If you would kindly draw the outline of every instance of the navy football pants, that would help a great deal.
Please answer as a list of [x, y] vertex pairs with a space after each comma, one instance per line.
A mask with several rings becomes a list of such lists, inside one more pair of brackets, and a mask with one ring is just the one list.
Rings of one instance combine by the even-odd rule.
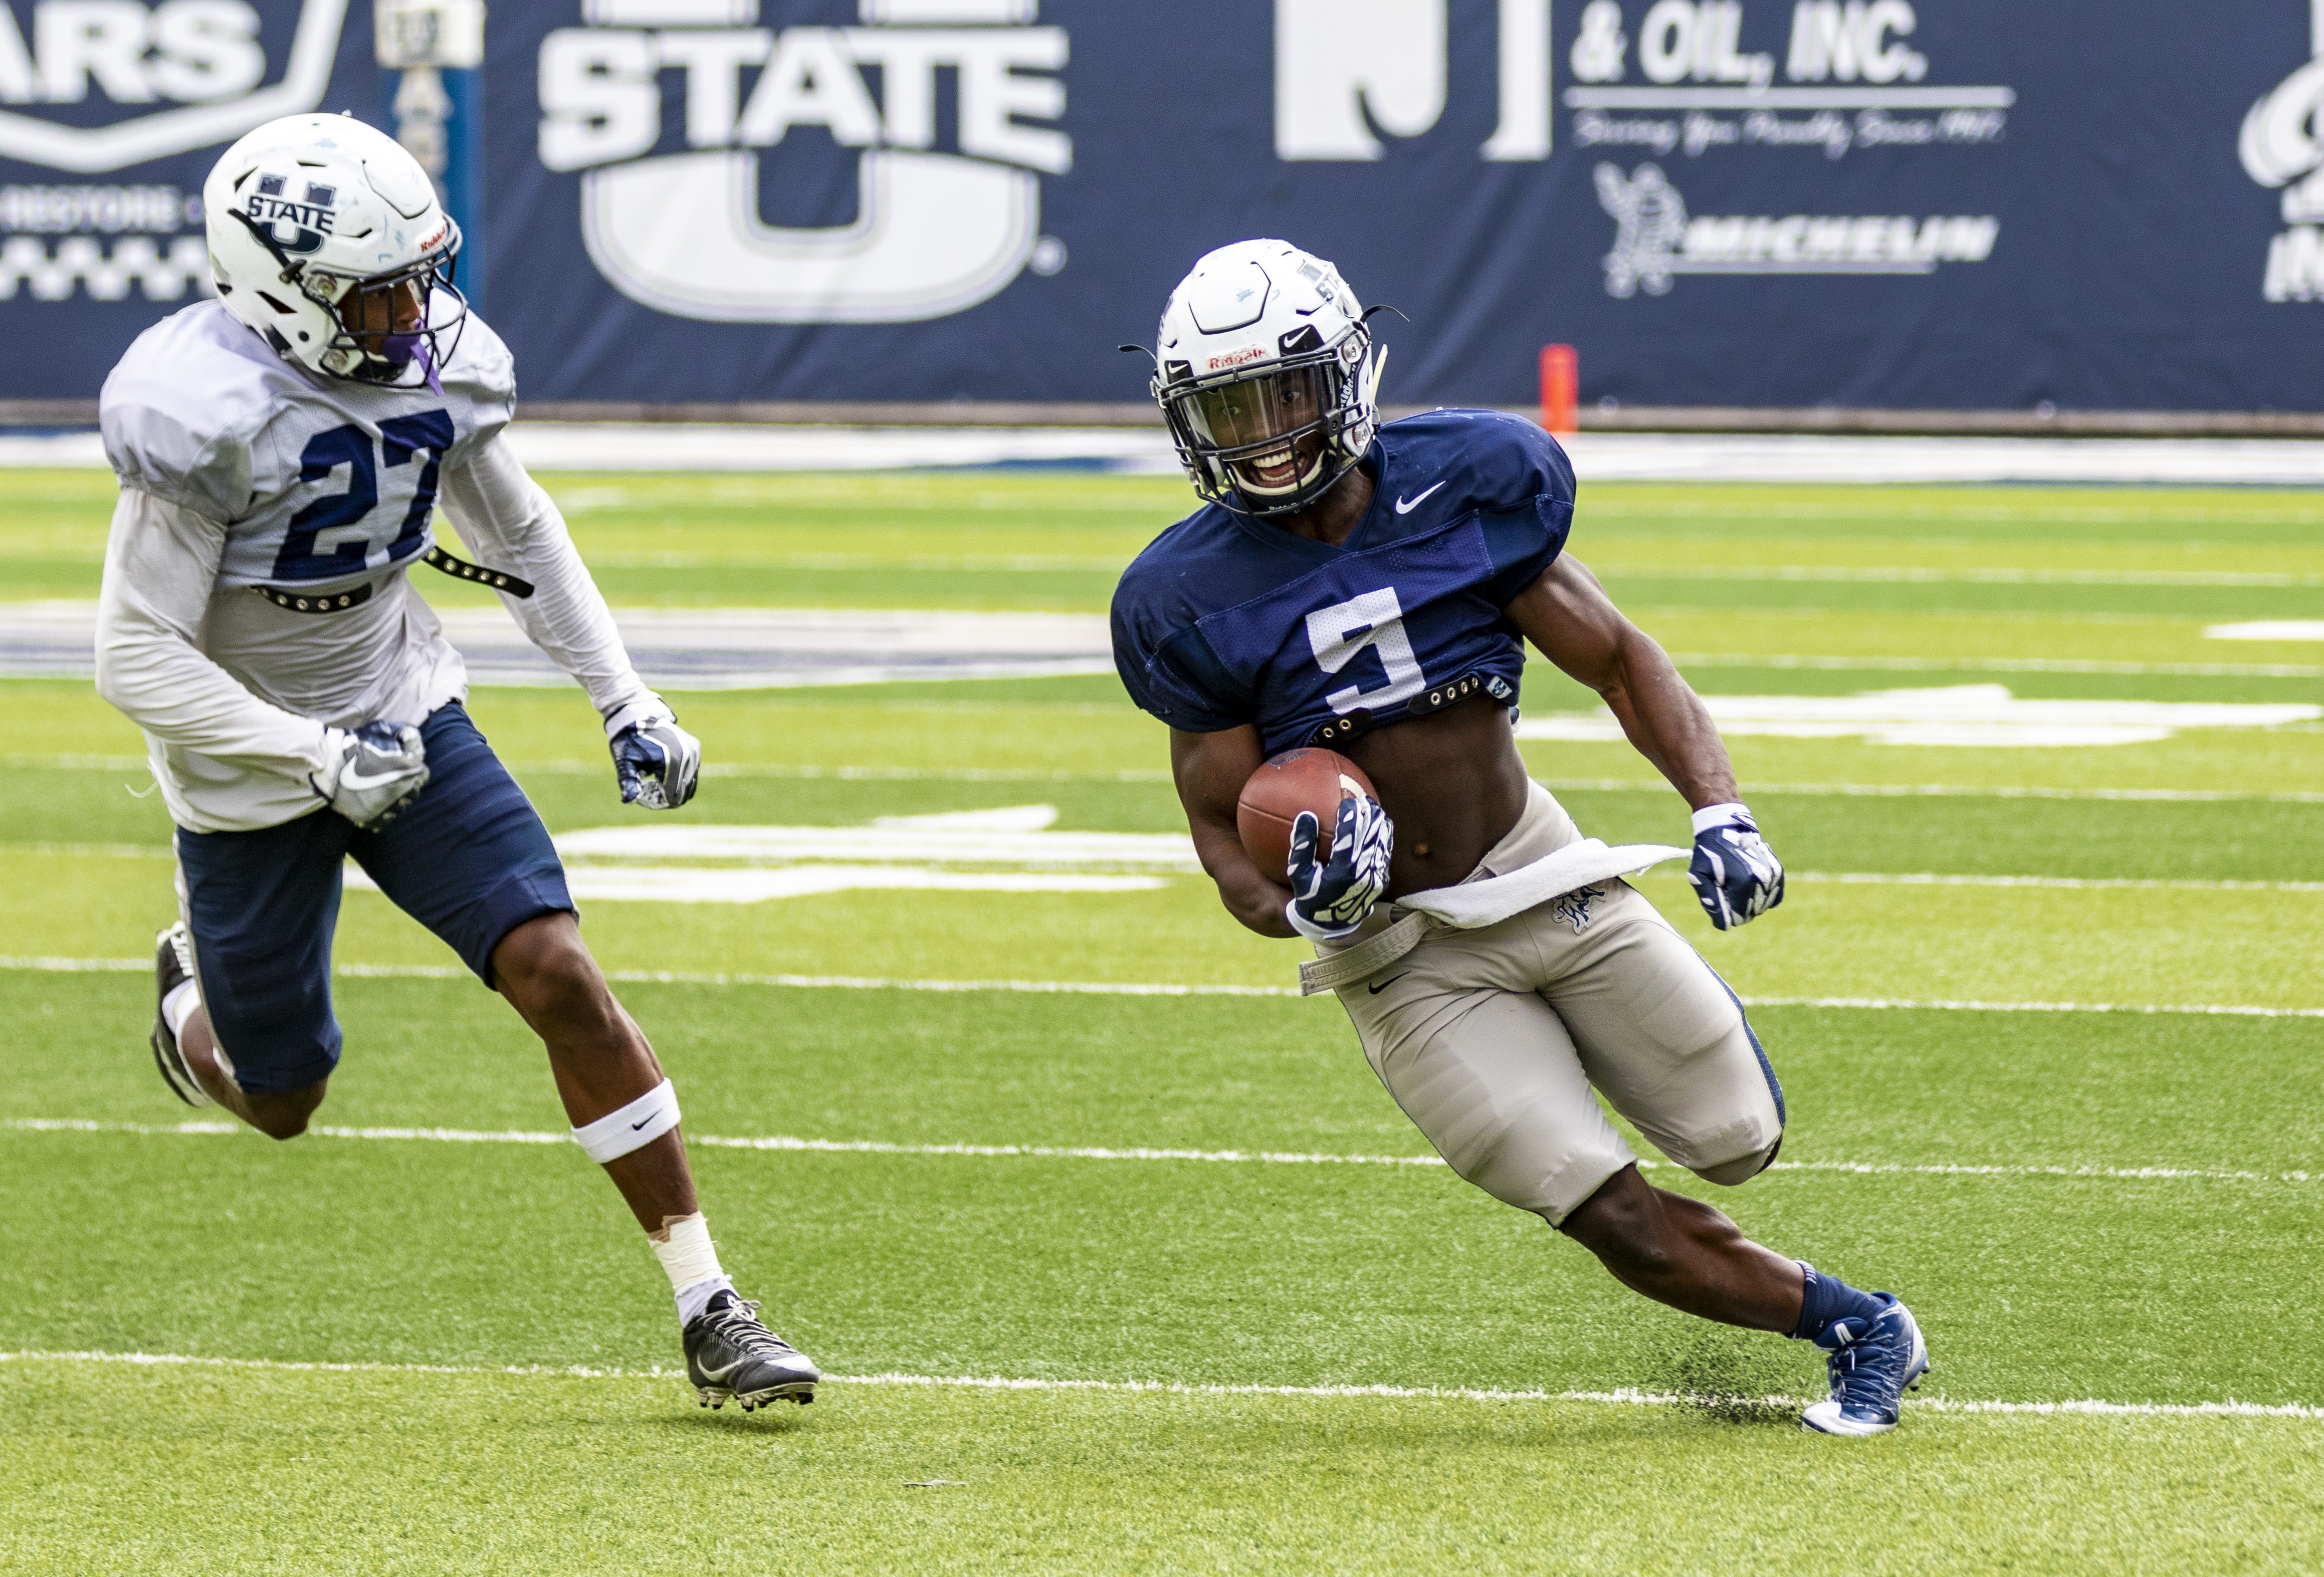
[[187, 918], [194, 938], [201, 1000], [241, 1088], [252, 1093], [286, 1093], [327, 1076], [339, 1060], [343, 1037], [331, 1006], [330, 962], [346, 857], [352, 856], [390, 899], [451, 946], [489, 988], [493, 948], [516, 927], [543, 913], [574, 910], [559, 860], [538, 814], [457, 702], [435, 711], [420, 727], [431, 775], [420, 796], [383, 827], [363, 832], [327, 807], [277, 827], [198, 835], [180, 828], [176, 840]]

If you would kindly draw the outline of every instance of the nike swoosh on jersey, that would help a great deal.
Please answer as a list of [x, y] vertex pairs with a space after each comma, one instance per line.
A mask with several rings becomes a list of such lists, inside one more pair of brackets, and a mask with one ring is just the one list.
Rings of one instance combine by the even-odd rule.
[[392, 770], [366, 779], [355, 767], [350, 766], [343, 771], [340, 780], [341, 787], [359, 792], [392, 783], [403, 774]]
[[1369, 985], [1368, 993], [1376, 995], [1406, 976], [1411, 972], [1405, 972], [1386, 981]]
[[1395, 506], [1396, 512], [1401, 515], [1407, 514], [1446, 484], [1441, 480], [1410, 500], [1399, 497]]

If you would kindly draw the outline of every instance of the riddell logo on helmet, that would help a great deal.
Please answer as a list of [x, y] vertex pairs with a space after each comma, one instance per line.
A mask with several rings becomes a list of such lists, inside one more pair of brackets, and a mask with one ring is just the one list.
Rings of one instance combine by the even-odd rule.
[[1264, 358], [1268, 354], [1265, 350], [1256, 347], [1249, 347], [1222, 355], [1209, 358], [1208, 371], [1216, 371], [1234, 367]]

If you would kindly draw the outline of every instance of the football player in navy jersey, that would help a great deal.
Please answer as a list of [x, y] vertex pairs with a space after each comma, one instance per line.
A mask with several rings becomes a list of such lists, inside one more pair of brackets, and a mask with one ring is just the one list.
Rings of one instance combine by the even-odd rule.
[[[1700, 1317], [1807, 1339], [1827, 1353], [1832, 1393], [1806, 1410], [1806, 1427], [1843, 1436], [1885, 1433], [1929, 1362], [1917, 1323], [1893, 1294], [1868, 1293], [1752, 1242], [1718, 1209], [1646, 1184], [1597, 1101], [1600, 1094], [1673, 1160], [1714, 1183], [1739, 1185], [1772, 1163], [1783, 1139], [1783, 1092], [1737, 998], [1636, 890], [1603, 875], [1483, 925], [1457, 927], [1397, 907], [1400, 899], [1462, 885], [1475, 898], [1538, 887], [1517, 875], [1583, 842], [1570, 816], [1527, 773], [1513, 738], [1526, 642], [1605, 699], [1631, 742], [1694, 807], [1691, 881], [1716, 928], [1743, 925], [1782, 901], [1783, 869], [1757, 830], [1709, 713], [1659, 646], [1622, 615], [1566, 545], [1575, 512], [1573, 468], [1556, 441], [1530, 422], [1491, 410], [1440, 410], [1380, 427], [1375, 401], [1382, 364], [1357, 300], [1332, 264], [1271, 239], [1241, 243], [1205, 255], [1171, 296], [1161, 323], [1153, 389], [1204, 507], [1158, 537], [1124, 574], [1111, 610], [1117, 669], [1137, 704], [1169, 726], [1173, 774], [1199, 854], [1230, 913], [1259, 935], [1310, 939], [1309, 989], [1335, 989], [1382, 1084], [1462, 1177], [1573, 1237], [1629, 1288]], [[1339, 749], [1364, 770], [1380, 796], [1343, 798], [1326, 855], [1315, 816], [1298, 816], [1286, 871], [1259, 868], [1239, 840], [1235, 807], [1247, 779], [1272, 754], [1309, 743]]]

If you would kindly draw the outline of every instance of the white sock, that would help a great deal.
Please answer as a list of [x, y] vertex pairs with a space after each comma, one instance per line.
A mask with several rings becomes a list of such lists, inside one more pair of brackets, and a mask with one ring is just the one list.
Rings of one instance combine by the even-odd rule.
[[171, 990], [163, 1000], [161, 1006], [162, 1016], [173, 1037], [182, 1038], [184, 1024], [194, 1010], [200, 1006], [197, 982], [189, 979]]
[[721, 1291], [733, 1292], [733, 1285], [729, 1277], [721, 1274], [701, 1280], [676, 1292], [676, 1299], [681, 1330], [702, 1314], [710, 1300]]
[[732, 1289], [732, 1284], [722, 1269], [704, 1217], [699, 1212], [687, 1217], [667, 1219], [661, 1231], [649, 1234], [650, 1247], [670, 1280], [682, 1327], [699, 1316], [709, 1300], [720, 1291]]

